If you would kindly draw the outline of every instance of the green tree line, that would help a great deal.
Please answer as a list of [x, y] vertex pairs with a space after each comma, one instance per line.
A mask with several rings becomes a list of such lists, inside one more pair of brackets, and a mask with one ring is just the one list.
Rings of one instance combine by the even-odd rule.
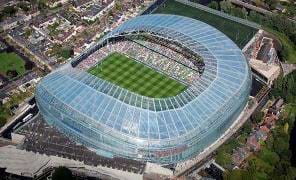
[[259, 152], [255, 153], [248, 158], [246, 164], [246, 168], [242, 169], [230, 170], [226, 171], [224, 175], [224, 179], [228, 180], [253, 179], [279, 179], [292, 180], [296, 179], [296, 167], [293, 166], [291, 162], [292, 155], [295, 156], [296, 154], [296, 148], [290, 148], [291, 136], [291, 132], [294, 128], [296, 111], [296, 71], [290, 74], [285, 77], [280, 77], [275, 83], [273, 88], [271, 92], [271, 97], [274, 99], [280, 97], [284, 98], [285, 102], [285, 106], [280, 118], [276, 124], [275, 128], [271, 132], [271, 133], [266, 142], [262, 143], [262, 148]]
[[[283, 46], [282, 53], [280, 54], [284, 60], [292, 63], [296, 63], [296, 25], [295, 21], [290, 20], [287, 14], [283, 14], [275, 13], [263, 15], [252, 10], [248, 12], [245, 8], [234, 6], [231, 2], [227, 1], [222, 1], [218, 4], [216, 1], [212, 1], [208, 6], [209, 7], [218, 10], [220, 9], [221, 11], [234, 16], [252, 21], [262, 25], [264, 29], [270, 32], [276, 36], [281, 42]], [[290, 9], [294, 7], [294, 11], [292, 10], [289, 11], [290, 14], [296, 13], [295, 5], [290, 5]]]

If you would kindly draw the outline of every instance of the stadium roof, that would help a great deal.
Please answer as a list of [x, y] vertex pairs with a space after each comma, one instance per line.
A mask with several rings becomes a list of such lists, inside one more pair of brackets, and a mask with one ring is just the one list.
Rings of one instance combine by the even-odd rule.
[[[86, 123], [100, 131], [107, 133], [114, 138], [133, 143], [137, 142], [139, 146], [151, 146], [151, 148], [159, 148], [164, 145], [169, 146], [179, 144], [193, 143], [193, 139], [200, 144], [199, 150], [212, 142], [228, 128], [247, 101], [251, 83], [248, 65], [241, 51], [231, 40], [218, 30], [202, 22], [181, 16], [156, 14], [140, 16], [128, 21], [108, 34], [94, 46], [72, 61], [76, 61], [96, 51], [101, 44], [110, 38], [127, 34], [144, 32], [158, 35], [179, 43], [201, 56], [205, 64], [205, 69], [199, 80], [195, 82], [182, 93], [174, 97], [160, 99], [145, 97], [136, 94], [104, 80], [72, 67], [69, 64], [45, 77], [37, 87], [37, 100], [39, 104], [49, 102], [50, 110], [43, 110], [47, 113], [59, 112], [66, 113], [63, 117], [76, 118], [74, 124]], [[72, 124], [67, 124], [70, 128], [75, 128]], [[82, 131], [76, 128], [75, 130]]]

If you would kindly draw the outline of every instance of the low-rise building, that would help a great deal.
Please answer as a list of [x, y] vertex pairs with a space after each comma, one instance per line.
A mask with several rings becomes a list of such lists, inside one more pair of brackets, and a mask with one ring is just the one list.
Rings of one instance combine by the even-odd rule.
[[273, 82], [280, 74], [281, 69], [280, 71], [279, 59], [278, 59], [276, 47], [274, 41], [269, 34], [263, 31], [264, 30], [259, 30], [258, 32], [253, 38], [243, 49], [243, 51], [248, 60], [253, 72], [254, 76], [264, 82], [269, 86], [271, 86]]
[[47, 5], [51, 8], [54, 8], [60, 5], [61, 5], [65, 4], [69, 2], [69, 0], [48, 0], [46, 1]]
[[251, 152], [250, 153], [250, 149], [247, 148], [249, 147], [243, 146], [245, 147], [241, 147], [234, 151], [234, 152], [232, 156], [232, 161], [235, 166], [240, 166], [241, 163], [248, 157]]
[[254, 134], [248, 138], [247, 141], [247, 145], [252, 151], [256, 151], [260, 150], [261, 146], [255, 134]]
[[0, 105], [2, 105], [8, 102], [9, 100], [9, 96], [6, 94], [2, 92], [0, 92]]

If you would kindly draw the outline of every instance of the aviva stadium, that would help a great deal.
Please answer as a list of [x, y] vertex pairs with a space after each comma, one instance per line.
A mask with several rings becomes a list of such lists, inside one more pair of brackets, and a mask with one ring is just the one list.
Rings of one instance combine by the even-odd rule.
[[38, 84], [36, 92], [36, 99], [41, 114], [48, 124], [53, 126], [77, 143], [82, 144], [102, 156], [109, 157], [121, 157], [164, 164], [170, 164], [182, 161], [195, 156], [217, 140], [233, 123], [247, 104], [251, 85], [251, 76], [249, 67], [245, 58], [240, 49], [228, 38], [218, 30], [202, 22], [181, 16], [156, 14], [139, 16], [126, 22], [106, 35], [102, 39], [65, 65], [49, 74]]

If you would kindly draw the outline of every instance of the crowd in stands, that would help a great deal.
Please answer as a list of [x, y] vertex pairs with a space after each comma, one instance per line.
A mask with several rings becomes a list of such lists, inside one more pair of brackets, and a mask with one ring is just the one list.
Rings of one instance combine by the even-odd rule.
[[182, 47], [182, 45], [175, 42], [172, 43], [168, 40], [157, 36], [145, 35], [141, 35], [143, 36], [138, 39], [142, 39], [147, 42], [151, 42], [154, 45], [160, 45], [166, 48], [163, 49], [165, 50], [169, 49], [172, 51], [185, 57], [186, 61], [185, 62], [183, 61], [180, 63], [184, 63], [189, 66], [190, 66], [190, 68], [200, 71], [201, 74], [202, 72], [204, 67], [204, 63], [201, 57], [189, 50], [189, 49]]
[[[163, 73], [168, 75], [186, 84], [190, 84], [199, 78], [200, 74], [200, 68], [202, 62], [186, 58], [184, 55], [177, 52], [172, 49], [167, 47], [150, 41], [134, 40], [126, 40], [124, 41], [119, 41], [114, 43], [110, 43], [100, 49], [89, 56], [84, 60], [77, 65], [78, 69], [86, 70], [95, 65], [99, 63], [107, 56], [112, 53], [117, 52], [124, 54], [129, 57]], [[196, 61], [196, 63], [193, 62]]]
[[101, 48], [100, 50], [96, 51], [89, 56], [77, 65], [78, 68], [84, 70], [86, 70], [90, 68], [98, 63], [105, 58], [108, 54], [108, 49], [107, 51], [106, 47]]
[[[168, 49], [158, 49], [157, 48], [162, 46], [155, 46], [153, 50], [131, 41], [122, 41], [111, 45], [111, 51], [120, 52], [121, 52], [130, 57], [145, 64], [150, 67], [177, 79], [183, 82], [191, 84], [191, 83], [199, 77], [199, 73], [196, 71], [184, 65], [172, 60], [172, 59], [168, 58], [169, 54], [173, 52], [172, 51]], [[156, 52], [155, 49], [157, 49], [158, 50]]]
[[193, 69], [197, 71], [199, 70], [197, 66], [191, 61], [188, 59], [184, 57], [184, 55], [177, 52], [173, 50], [159, 44], [154, 43], [147, 41], [146, 41], [137, 40], [133, 41], [143, 46], [148, 48], [149, 49], [159, 53], [162, 54], [168, 58], [186, 66]]

